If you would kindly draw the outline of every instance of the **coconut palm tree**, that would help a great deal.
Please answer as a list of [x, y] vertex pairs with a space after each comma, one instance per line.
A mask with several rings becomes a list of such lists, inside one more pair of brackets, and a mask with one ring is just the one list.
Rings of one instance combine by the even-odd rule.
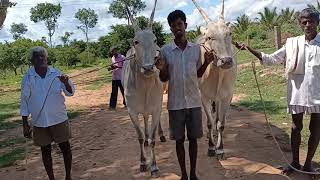
[[290, 8], [285, 8], [287, 9], [282, 9], [281, 12], [280, 17], [281, 15], [281, 24], [286, 23], [293, 23], [295, 21], [296, 17], [295, 15], [296, 13], [294, 9], [291, 10]]
[[242, 15], [238, 17], [237, 17], [236, 21], [237, 21], [234, 25], [236, 34], [237, 33], [241, 33], [245, 32], [248, 28], [250, 26], [251, 22], [250, 18], [245, 14]]
[[276, 11], [276, 7], [272, 8], [274, 9], [270, 9], [267, 7], [265, 7], [263, 12], [259, 12], [258, 14], [260, 15], [260, 23], [265, 26], [270, 30], [271, 30], [275, 27], [273, 26], [277, 26], [281, 24], [281, 16], [278, 15]]
[[320, 13], [320, 2], [317, 0], [317, 4], [316, 5], [308, 4], [307, 6], [311, 8], [313, 8], [319, 11]]

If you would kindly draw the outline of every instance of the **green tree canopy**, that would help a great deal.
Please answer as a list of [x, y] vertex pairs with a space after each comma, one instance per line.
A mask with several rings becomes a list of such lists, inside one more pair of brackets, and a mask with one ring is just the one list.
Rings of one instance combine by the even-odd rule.
[[61, 15], [61, 8], [60, 4], [56, 5], [49, 3], [40, 3], [35, 7], [31, 8], [30, 12], [31, 14], [30, 18], [33, 22], [37, 23], [41, 21], [44, 21], [46, 26], [48, 30], [49, 40], [49, 44], [51, 48], [52, 46], [52, 36], [54, 35], [57, 25], [58, 25], [57, 22], [58, 17]]
[[77, 13], [75, 14], [75, 18], [76, 18], [80, 21], [81, 25], [77, 26], [77, 28], [83, 31], [86, 37], [86, 42], [90, 41], [89, 40], [88, 35], [89, 28], [94, 28], [98, 21], [98, 16], [95, 12], [95, 11], [91, 9], [81, 8], [83, 9], [79, 9]]
[[109, 8], [108, 13], [110, 13], [115, 17], [121, 19], [127, 19], [128, 22], [128, 26], [130, 24], [129, 15], [126, 9], [126, 5], [133, 16], [135, 16], [140, 12], [145, 9], [146, 6], [144, 1], [138, 0], [114, 0], [111, 4]]
[[11, 26], [11, 27], [10, 31], [13, 36], [13, 39], [17, 40], [19, 38], [28, 31], [27, 26], [25, 24], [21, 23], [18, 24], [14, 23]]

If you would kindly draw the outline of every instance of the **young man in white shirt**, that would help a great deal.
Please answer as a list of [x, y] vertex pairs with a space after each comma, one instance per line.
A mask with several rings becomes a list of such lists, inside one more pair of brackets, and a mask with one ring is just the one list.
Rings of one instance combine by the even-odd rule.
[[[311, 163], [320, 140], [320, 60], [320, 34], [317, 33], [317, 27], [319, 24], [319, 14], [315, 9], [307, 8], [302, 10], [299, 19], [299, 24], [304, 32], [303, 36], [296, 37], [288, 39], [285, 46], [272, 54], [265, 54], [243, 44], [242, 46], [238, 45], [238, 48], [242, 48], [248, 50], [259, 59], [262, 64], [268, 64], [266, 65], [285, 63], [286, 65], [286, 71], [288, 78], [288, 93], [287, 97], [288, 105], [288, 111], [292, 116], [291, 149], [292, 147], [292, 166], [300, 170], [301, 167], [299, 159], [299, 149], [301, 142], [301, 132], [303, 128], [303, 114], [311, 114], [311, 119], [309, 127], [310, 133], [308, 144], [308, 151], [305, 163], [302, 170], [311, 172], [315, 171]], [[284, 173], [289, 173], [294, 171], [289, 167], [284, 170]]]
[[53, 170], [51, 152], [51, 144], [53, 141], [58, 144], [63, 155], [66, 175], [65, 180], [71, 180], [71, 175], [72, 155], [69, 140], [71, 137], [64, 97], [62, 94], [63, 91], [66, 96], [72, 96], [75, 90], [73, 84], [66, 75], [62, 75], [58, 70], [48, 66], [47, 60], [48, 56], [47, 50], [42, 47], [35, 47], [31, 49], [31, 61], [32, 65], [24, 76], [22, 81], [21, 90], [21, 103], [20, 112], [23, 122], [23, 132], [25, 137], [31, 138], [31, 127], [27, 121], [30, 114], [32, 118], [31, 123], [33, 127], [33, 140], [35, 145], [41, 147], [42, 156], [42, 160], [46, 170], [49, 180], [55, 180]]
[[167, 19], [171, 30], [175, 37], [174, 42], [168, 44], [161, 48], [161, 57], [157, 62], [156, 66], [160, 71], [160, 77], [161, 81], [169, 81], [168, 90], [168, 99], [169, 121], [171, 139], [176, 140], [176, 151], [182, 175], [180, 180], [188, 180], [188, 176], [186, 171], [184, 142], [185, 140], [185, 127], [187, 130], [187, 136], [189, 141], [190, 173], [190, 180], [198, 180], [196, 173], [197, 151], [198, 151], [197, 140], [203, 136], [202, 126], [201, 101], [200, 90], [198, 86], [198, 78], [201, 78], [207, 67], [216, 57], [211, 53], [205, 53], [205, 61], [203, 65], [200, 58], [200, 46], [187, 41], [185, 31], [187, 27], [186, 16], [181, 10], [175, 10], [169, 14]]

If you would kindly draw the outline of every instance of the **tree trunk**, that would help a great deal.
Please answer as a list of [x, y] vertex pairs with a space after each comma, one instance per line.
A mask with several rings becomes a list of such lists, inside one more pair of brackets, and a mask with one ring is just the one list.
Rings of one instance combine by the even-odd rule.
[[15, 76], [17, 76], [17, 68], [14, 69]]

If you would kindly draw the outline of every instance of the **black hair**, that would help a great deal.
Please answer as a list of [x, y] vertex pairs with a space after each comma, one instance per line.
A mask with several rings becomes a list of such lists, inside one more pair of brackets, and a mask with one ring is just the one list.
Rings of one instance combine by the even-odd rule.
[[311, 18], [315, 20], [319, 23], [319, 11], [318, 11], [314, 8], [307, 8], [303, 9], [300, 13], [299, 17], [299, 21], [303, 18]]
[[172, 12], [168, 15], [167, 19], [169, 26], [175, 21], [180, 18], [180, 19], [184, 21], [185, 24], [186, 22], [186, 16], [184, 12], [180, 10], [176, 10]]

